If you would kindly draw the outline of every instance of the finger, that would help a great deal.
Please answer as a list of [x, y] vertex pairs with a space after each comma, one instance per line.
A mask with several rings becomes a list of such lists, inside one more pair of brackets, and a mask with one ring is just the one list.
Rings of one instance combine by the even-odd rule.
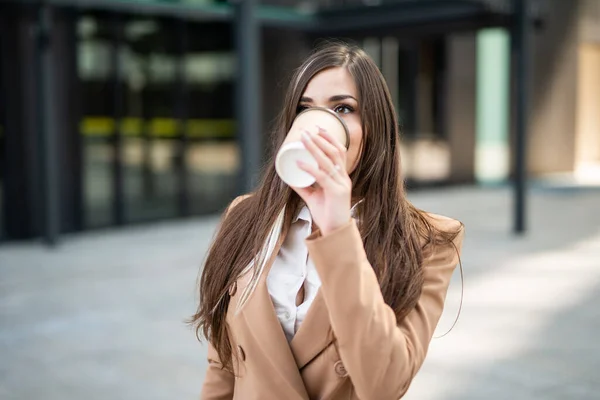
[[347, 150], [345, 146], [339, 141], [335, 138], [334, 139], [333, 135], [324, 129], [319, 127], [319, 134], [335, 147], [337, 149], [341, 152], [345, 154]]
[[340, 165], [346, 166], [346, 158], [347, 150], [345, 146], [344, 146], [335, 138], [328, 132], [326, 130], [320, 129], [319, 136], [323, 138], [335, 148], [336, 153], [338, 153]]
[[320, 134], [313, 137], [315, 144], [333, 161], [334, 165], [345, 166], [344, 160], [342, 155], [337, 147], [336, 147], [329, 141]]
[[309, 174], [315, 178], [317, 184], [323, 189], [327, 188], [331, 188], [335, 183], [334, 179], [326, 172], [318, 168], [311, 164], [305, 163], [301, 161], [297, 162], [298, 167]]
[[317, 144], [315, 140], [317, 138], [313, 135], [305, 131], [302, 136], [302, 140], [305, 146], [317, 162], [319, 169], [330, 172], [335, 169], [334, 163], [324, 152]]

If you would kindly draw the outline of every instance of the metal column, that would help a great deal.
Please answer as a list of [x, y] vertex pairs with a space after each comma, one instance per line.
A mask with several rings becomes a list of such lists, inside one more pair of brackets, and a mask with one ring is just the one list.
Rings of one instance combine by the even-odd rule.
[[524, 233], [526, 229], [526, 194], [527, 172], [527, 132], [528, 120], [527, 116], [528, 110], [528, 80], [530, 51], [529, 42], [528, 0], [514, 0], [514, 9], [516, 16], [513, 31], [514, 52], [516, 56], [516, 110], [515, 121], [516, 129], [515, 152], [514, 191], [514, 232], [518, 234]]
[[257, 15], [257, 0], [235, 0], [235, 17], [234, 22], [237, 63], [236, 111], [237, 131], [240, 144], [242, 157], [240, 182], [238, 186], [241, 192], [249, 192], [255, 185], [261, 165], [262, 155], [261, 107], [262, 103], [260, 27]]
[[51, 41], [52, 29], [52, 8], [46, 4], [41, 4], [38, 12], [38, 21], [37, 34], [38, 44], [37, 55], [37, 70], [39, 105], [38, 109], [39, 117], [40, 153], [42, 157], [41, 170], [42, 201], [43, 217], [42, 230], [44, 241], [51, 246], [58, 242], [60, 214], [59, 197], [58, 154], [57, 137], [55, 129], [55, 122], [52, 45]]

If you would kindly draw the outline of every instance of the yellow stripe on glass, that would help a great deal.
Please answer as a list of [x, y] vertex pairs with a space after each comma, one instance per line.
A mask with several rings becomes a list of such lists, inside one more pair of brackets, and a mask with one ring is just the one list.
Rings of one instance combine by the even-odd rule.
[[[140, 118], [126, 117], [121, 120], [120, 129], [123, 135], [127, 137], [140, 137], [147, 128], [150, 137], [170, 138], [177, 137], [180, 133], [179, 124], [179, 120], [168, 118], [153, 118], [146, 121], [147, 126], [144, 128], [144, 120]], [[186, 130], [189, 138], [229, 138], [233, 139], [235, 134], [235, 121], [232, 119], [187, 119]], [[82, 135], [93, 137], [106, 137], [114, 135], [116, 126], [116, 122], [113, 118], [100, 116], [83, 118], [80, 123], [80, 131]]]

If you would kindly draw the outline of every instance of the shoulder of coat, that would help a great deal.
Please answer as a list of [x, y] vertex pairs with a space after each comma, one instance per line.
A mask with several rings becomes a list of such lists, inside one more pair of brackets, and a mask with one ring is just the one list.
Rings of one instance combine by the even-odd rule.
[[432, 226], [438, 230], [443, 232], [454, 233], [465, 230], [463, 223], [453, 218], [438, 214], [425, 212], [424, 215], [426, 219]]
[[252, 194], [245, 194], [237, 197], [230, 203], [226, 210], [226, 214], [228, 214], [232, 209], [238, 205], [244, 200], [252, 196]]

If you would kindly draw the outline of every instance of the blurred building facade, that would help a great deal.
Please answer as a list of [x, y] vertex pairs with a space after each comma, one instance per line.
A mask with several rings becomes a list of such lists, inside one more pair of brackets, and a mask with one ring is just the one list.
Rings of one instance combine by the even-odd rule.
[[[240, 144], [243, 131], [236, 123], [240, 44], [235, 39], [239, 3], [215, 0], [61, 1], [48, 1], [45, 9], [36, 2], [0, 2], [0, 240], [38, 237], [49, 220], [46, 196], [53, 192], [59, 232], [70, 232], [153, 220], [216, 212], [244, 188], [238, 178], [245, 150]], [[289, 75], [322, 38], [345, 38], [359, 43], [375, 58], [388, 82], [402, 123], [404, 171], [411, 185], [504, 181], [512, 175], [515, 60], [511, 43], [513, 0], [265, 0], [256, 5], [256, 21], [260, 25], [259, 94], [263, 138], [253, 138], [264, 144], [262, 157], [269, 151], [267, 135], [280, 108]], [[586, 177], [599, 175], [600, 153], [600, 2], [593, 0], [529, 0], [532, 17], [528, 165], [531, 174], [570, 173]], [[54, 180], [45, 172], [55, 165]]]

